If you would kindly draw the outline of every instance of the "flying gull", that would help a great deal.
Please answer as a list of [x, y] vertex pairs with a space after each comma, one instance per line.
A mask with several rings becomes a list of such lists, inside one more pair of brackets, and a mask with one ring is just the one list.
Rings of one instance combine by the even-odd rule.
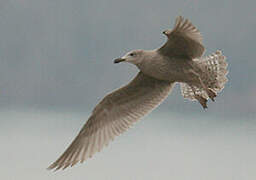
[[173, 30], [167, 30], [163, 32], [167, 37], [167, 41], [162, 47], [152, 50], [136, 50], [129, 52], [122, 57], [114, 60], [114, 63], [127, 62], [136, 65], [140, 71], [132, 81], [125, 86], [105, 96], [101, 102], [96, 106], [88, 120], [82, 128], [77, 136], [63, 154], [52, 164], [47, 169], [64, 169], [68, 167], [84, 161], [99, 151], [117, 136], [125, 131], [141, 118], [145, 115], [149, 113], [161, 103], [168, 95], [176, 82], [180, 83], [182, 96], [187, 99], [199, 101], [203, 108], [207, 108], [207, 101], [209, 98], [213, 101], [216, 96], [224, 87], [227, 80], [226, 76], [227, 72], [227, 64], [220, 50], [206, 57], [202, 57], [205, 49], [202, 43], [202, 36], [198, 30], [189, 20], [179, 16], [176, 20]]

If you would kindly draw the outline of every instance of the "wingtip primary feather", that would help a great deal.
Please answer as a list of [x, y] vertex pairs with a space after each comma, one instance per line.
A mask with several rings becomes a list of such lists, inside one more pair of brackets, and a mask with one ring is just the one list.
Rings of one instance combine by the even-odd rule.
[[202, 36], [198, 29], [188, 20], [190, 19], [185, 19], [184, 17], [180, 16], [179, 15], [176, 19], [174, 27], [172, 31], [172, 32], [176, 33], [174, 32], [182, 32], [184, 33], [191, 38], [196, 41], [197, 41], [202, 44], [203, 37]]

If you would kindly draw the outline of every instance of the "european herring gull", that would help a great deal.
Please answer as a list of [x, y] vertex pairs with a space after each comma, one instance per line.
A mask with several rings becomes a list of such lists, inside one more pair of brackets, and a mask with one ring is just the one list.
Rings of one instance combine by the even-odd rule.
[[206, 57], [202, 57], [205, 49], [202, 43], [202, 36], [198, 30], [189, 20], [179, 16], [176, 20], [173, 30], [167, 30], [162, 33], [168, 37], [167, 41], [162, 47], [152, 50], [136, 50], [129, 52], [121, 58], [114, 60], [114, 63], [127, 62], [136, 65], [140, 71], [134, 79], [125, 86], [105, 96], [101, 102], [96, 106], [88, 120], [82, 128], [77, 136], [63, 154], [52, 164], [47, 168], [57, 170], [61, 168], [64, 169], [68, 167], [84, 161], [99, 151], [117, 136], [125, 131], [141, 118], [145, 115], [149, 113], [161, 103], [168, 95], [176, 82], [180, 83], [182, 95], [186, 98], [192, 100], [196, 100], [201, 104], [203, 108], [207, 108], [207, 101], [209, 98], [213, 101], [216, 96], [224, 87], [227, 80], [226, 76], [227, 72], [227, 64], [220, 50]]

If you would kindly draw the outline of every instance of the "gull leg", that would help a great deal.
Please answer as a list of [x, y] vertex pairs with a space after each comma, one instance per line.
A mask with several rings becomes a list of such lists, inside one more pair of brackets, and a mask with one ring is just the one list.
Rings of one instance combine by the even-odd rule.
[[206, 92], [209, 97], [212, 101], [215, 101], [215, 99], [214, 99], [217, 95], [213, 90], [207, 87], [206, 86], [203, 82], [199, 74], [197, 73], [192, 69], [190, 71], [197, 77], [201, 85]]
[[196, 99], [197, 99], [200, 104], [201, 104], [204, 109], [208, 108], [207, 107], [207, 99], [204, 98], [204, 97], [197, 95], [194, 87], [192, 86], [190, 87], [192, 88], [195, 98]]
[[217, 95], [212, 89], [208, 88], [207, 87], [207, 91], [206, 91], [208, 95], [213, 102], [216, 100], [214, 99]]
[[214, 98], [218, 95], [211, 89], [206, 87], [202, 80], [201, 79], [199, 75], [198, 78], [200, 82], [201, 85], [206, 92], [210, 99], [214, 102], [216, 100]]

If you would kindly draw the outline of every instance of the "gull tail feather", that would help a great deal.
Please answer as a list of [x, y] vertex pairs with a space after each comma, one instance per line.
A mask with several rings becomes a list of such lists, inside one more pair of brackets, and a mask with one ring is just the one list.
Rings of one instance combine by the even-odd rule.
[[[206, 75], [202, 77], [202, 80], [208, 88], [212, 89], [215, 93], [217, 93], [221, 92], [225, 85], [225, 84], [228, 80], [226, 76], [227, 76], [228, 70], [227, 72], [227, 67], [228, 65], [226, 61], [226, 57], [223, 55], [221, 51], [218, 51], [208, 56], [197, 59], [194, 61], [198, 61]], [[209, 99], [208, 95], [203, 88], [194, 86], [192, 87], [189, 85], [185, 83], [180, 83], [181, 85], [181, 92], [184, 98], [192, 100], [197, 100], [195, 96], [195, 94], [206, 99]], [[194, 93], [193, 91], [194, 88]]]

